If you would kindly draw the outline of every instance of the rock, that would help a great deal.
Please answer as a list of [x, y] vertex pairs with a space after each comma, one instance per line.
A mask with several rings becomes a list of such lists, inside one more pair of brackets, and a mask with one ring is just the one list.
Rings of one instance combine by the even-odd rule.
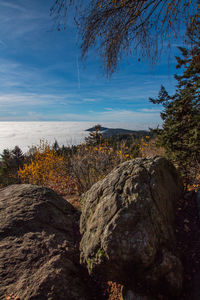
[[[190, 299], [195, 300], [199, 300], [200, 298], [200, 290], [199, 286], [200, 278], [200, 272], [198, 269], [197, 271], [193, 273], [193, 279], [192, 298]], [[200, 191], [197, 191], [195, 194], [195, 200], [197, 205], [198, 215], [199, 221], [200, 219]], [[195, 245], [198, 252], [199, 252], [200, 240], [199, 242], [198, 236], [200, 236], [196, 234], [195, 238]], [[194, 232], [196, 233], [196, 231]]]
[[195, 195], [195, 191], [193, 190], [191, 191], [186, 191], [183, 196], [184, 199], [188, 201], [190, 201]]
[[101, 273], [106, 274], [108, 280], [116, 281], [124, 285], [134, 291], [134, 287], [141, 285], [141, 289], [150, 290], [157, 295], [160, 291], [164, 295], [175, 296], [179, 294], [182, 284], [182, 266], [176, 252], [176, 243], [173, 228], [175, 216], [176, 201], [183, 194], [183, 185], [172, 164], [164, 158], [155, 157], [153, 158], [137, 159], [123, 163], [116, 168], [105, 178], [101, 181], [97, 182], [91, 189], [82, 196], [82, 212], [80, 228], [82, 234], [82, 238], [80, 246], [81, 252], [81, 263], [86, 264], [90, 273]]
[[122, 299], [125, 300], [154, 300], [150, 297], [145, 295], [141, 295], [137, 294], [134, 292], [130, 290], [126, 290], [128, 291], [122, 291]]
[[76, 300], [91, 299], [87, 292], [82, 269], [79, 264], [79, 255], [76, 243], [76, 229], [74, 220], [76, 217], [75, 211], [69, 203], [50, 189], [37, 186], [22, 184], [24, 185], [13, 185], [0, 190], [0, 280], [1, 284], [0, 293], [0, 299], [5, 299], [8, 295], [12, 294], [22, 300], [30, 299], [39, 300], [50, 299], [54, 300], [71, 299]]
[[200, 191], [197, 191], [196, 194], [196, 200], [198, 211], [199, 219], [200, 217]]

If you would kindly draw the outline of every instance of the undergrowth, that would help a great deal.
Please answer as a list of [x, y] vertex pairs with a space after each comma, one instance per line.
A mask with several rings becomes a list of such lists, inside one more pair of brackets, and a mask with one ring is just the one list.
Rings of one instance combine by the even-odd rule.
[[[122, 162], [139, 157], [143, 158], [157, 155], [160, 156], [165, 156], [169, 158], [164, 148], [158, 145], [157, 137], [151, 137], [147, 135], [139, 139], [129, 138], [118, 141], [114, 139], [98, 139], [98, 135], [93, 134], [93, 138], [88, 141], [77, 146], [67, 147], [59, 147], [57, 142], [52, 146], [42, 140], [39, 145], [32, 148], [30, 152], [26, 154], [20, 153], [16, 166], [19, 166], [12, 169], [12, 176], [8, 177], [0, 182], [1, 187], [14, 183], [28, 183], [46, 186], [63, 195], [80, 195], [88, 190], [93, 184], [102, 179], [115, 167]], [[186, 190], [198, 190], [200, 187], [200, 165], [195, 161], [184, 174], [183, 178]], [[4, 153], [5, 164], [4, 159], [0, 163], [0, 173], [2, 172], [10, 174], [13, 160], [16, 161], [16, 157], [14, 156], [12, 151]]]

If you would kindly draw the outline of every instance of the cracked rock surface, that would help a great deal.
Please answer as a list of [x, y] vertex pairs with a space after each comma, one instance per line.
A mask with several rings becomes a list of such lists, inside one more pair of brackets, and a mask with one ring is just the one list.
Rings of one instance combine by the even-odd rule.
[[172, 297], [179, 295], [182, 285], [182, 267], [176, 249], [176, 244], [174, 232], [174, 225], [176, 202], [182, 196], [183, 190], [183, 185], [174, 167], [169, 161], [164, 158], [158, 157], [137, 159], [123, 163], [116, 168], [105, 178], [101, 181], [97, 182], [91, 189], [82, 196], [82, 213], [80, 226], [82, 237], [80, 246], [81, 252], [81, 262], [86, 264], [90, 273], [101, 273], [107, 276], [107, 280], [114, 280], [123, 284], [132, 290], [144, 290], [157, 295], [164, 295], [168, 299], [172, 299]]
[[79, 262], [79, 255], [78, 248], [76, 244], [76, 229], [74, 223], [75, 211], [69, 203], [50, 189], [37, 186], [23, 184], [21, 185], [13, 185], [0, 190], [0, 280], [1, 284], [0, 289], [0, 299], [6, 299], [6, 296], [13, 294], [16, 298], [21, 300], [32, 299], [37, 300], [54, 299], [86, 300], [91, 299], [87, 292], [86, 286], [82, 272]]

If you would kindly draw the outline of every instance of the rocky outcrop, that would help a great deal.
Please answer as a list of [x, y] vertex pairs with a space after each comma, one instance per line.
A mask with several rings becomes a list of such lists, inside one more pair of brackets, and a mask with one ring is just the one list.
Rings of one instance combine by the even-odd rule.
[[182, 284], [182, 267], [176, 251], [176, 245], [173, 228], [175, 213], [176, 202], [182, 194], [183, 190], [183, 185], [172, 164], [163, 158], [155, 157], [147, 159], [137, 159], [123, 163], [116, 168], [104, 179], [93, 186], [82, 198], [82, 210], [81, 223], [80, 227], [82, 235], [81, 246], [81, 262], [86, 264], [90, 273], [96, 273], [106, 274], [108, 280], [115, 280], [125, 285], [129, 289], [140, 293], [141, 289], [149, 294], [159, 295], [171, 299], [179, 294]]
[[44, 299], [60, 300], [65, 299], [76, 300], [86, 300], [95, 298], [89, 296], [86, 286], [87, 277], [82, 274], [82, 270], [79, 264], [79, 255], [76, 240], [76, 214], [72, 206], [66, 201], [51, 190], [46, 188], [24, 184], [22, 185], [13, 185], [0, 190], [0, 280], [1, 284], [0, 289], [0, 299], [5, 299], [10, 293], [22, 300], [33, 299], [43, 300]]
[[139, 294], [134, 292], [130, 290], [125, 290], [125, 292], [123, 288], [122, 293], [122, 299], [125, 300], [155, 300], [155, 297], [154, 299], [149, 295]]
[[[174, 233], [174, 220], [176, 203], [183, 191], [183, 187], [174, 167], [164, 158], [155, 157], [147, 159], [136, 159], [122, 164], [116, 168], [104, 179], [93, 186], [82, 198], [82, 213], [80, 225], [82, 236], [80, 247], [82, 264], [86, 264], [90, 274], [100, 274], [104, 280], [113, 280], [124, 285], [122, 292], [123, 300], [143, 300], [180, 299], [179, 294], [182, 283], [182, 267], [176, 251], [176, 243]], [[10, 293], [22, 300], [41, 300], [45, 299], [58, 300], [93, 300], [98, 298], [92, 290], [92, 285], [88, 286], [90, 280], [88, 275], [79, 263], [79, 249], [78, 216], [76, 211], [68, 202], [48, 188], [29, 185], [14, 185], [0, 190], [0, 299], [5, 299]]]

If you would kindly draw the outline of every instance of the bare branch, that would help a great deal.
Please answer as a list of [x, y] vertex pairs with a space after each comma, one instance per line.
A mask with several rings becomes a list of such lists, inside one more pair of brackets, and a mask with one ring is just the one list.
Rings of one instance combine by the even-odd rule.
[[56, 0], [51, 10], [51, 15], [55, 17], [58, 30], [65, 26], [65, 22], [69, 7], [75, 7], [77, 23], [79, 27], [80, 34], [82, 41], [81, 49], [83, 59], [87, 54], [89, 49], [93, 46], [97, 46], [100, 54], [103, 58], [106, 71], [110, 75], [114, 72], [122, 55], [131, 51], [133, 52], [140, 51], [141, 55], [149, 55], [153, 58], [156, 57], [157, 49], [161, 49], [164, 40], [170, 44], [174, 38], [178, 36], [180, 29], [187, 28], [190, 22], [192, 17], [198, 19], [197, 7], [199, 0], [117, 0], [90, 0], [88, 5], [81, 0]]

